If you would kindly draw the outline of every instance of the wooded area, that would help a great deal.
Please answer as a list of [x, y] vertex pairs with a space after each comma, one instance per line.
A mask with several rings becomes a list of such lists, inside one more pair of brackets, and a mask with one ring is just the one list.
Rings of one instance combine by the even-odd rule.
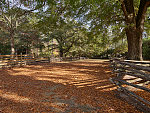
[[[117, 0], [104, 1], [94, 0], [78, 0], [74, 1], [68, 0], [60, 0], [56, 1], [50, 0], [29, 0], [25, 1], [19, 0], [1, 0], [0, 5], [1, 6], [0, 11], [0, 55], [17, 54], [31, 54], [36, 56], [61, 57], [78, 57], [101, 58], [107, 58], [111, 55], [121, 54], [125, 55], [129, 59], [134, 59], [139, 60], [146, 59], [150, 59], [149, 52], [149, 36], [150, 20], [149, 22], [150, 14], [150, 10], [149, 6], [150, 2], [147, 0], [139, 0], [135, 1], [131, 0], [130, 1], [126, 0], [121, 1]], [[143, 52], [142, 49], [142, 41], [144, 41], [143, 46]]]
[[[0, 99], [2, 99], [2, 111], [0, 105], [0, 112], [22, 112], [22, 105], [26, 107], [23, 111], [28, 112], [73, 112], [77, 113], [84, 112], [127, 112], [131, 111], [135, 113], [138, 111], [126, 103], [116, 98], [115, 93], [120, 93], [120, 97], [124, 98], [143, 112], [150, 112], [149, 94], [150, 90], [148, 85], [150, 80], [150, 15], [150, 0], [1, 0], [0, 3], [0, 80]], [[84, 102], [77, 100], [79, 102], [75, 102], [74, 97], [81, 97], [77, 94], [83, 91]], [[114, 73], [112, 75], [108, 65], [108, 61], [98, 59], [108, 59], [112, 58], [111, 63]], [[65, 96], [60, 98], [52, 96], [57, 93]], [[67, 88], [69, 88], [69, 94], [64, 93], [64, 91], [68, 92]], [[109, 83], [109, 77], [113, 77], [110, 80], [113, 83]], [[5, 69], [5, 67], [15, 67], [13, 68]], [[51, 92], [48, 92], [50, 85], [51, 87]], [[70, 94], [71, 96], [67, 102], [66, 101]], [[22, 103], [20, 108], [17, 103]], [[100, 97], [108, 97], [106, 100]], [[31, 104], [32, 108], [30, 109], [28, 104]], [[91, 61], [85, 59], [96, 59]], [[26, 64], [37, 64], [31, 66]], [[91, 94], [85, 94], [89, 91]], [[52, 101], [54, 97], [56, 101]], [[39, 100], [35, 98], [40, 97]], [[61, 101], [62, 98], [66, 100]], [[117, 58], [123, 58], [121, 60]], [[84, 104], [89, 103], [89, 105]]]

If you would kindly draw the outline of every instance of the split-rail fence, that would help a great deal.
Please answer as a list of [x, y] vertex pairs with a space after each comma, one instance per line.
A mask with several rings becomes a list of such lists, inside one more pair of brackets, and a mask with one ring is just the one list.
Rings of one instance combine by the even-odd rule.
[[118, 91], [119, 97], [120, 97], [136, 107], [137, 108], [143, 112], [148, 113], [150, 113], [150, 88], [149, 84], [150, 80], [150, 61], [141, 61], [127, 60], [123, 60], [116, 58], [114, 58], [110, 60], [112, 69], [113, 69], [114, 77], [110, 78], [110, 81], [113, 83], [118, 86], [117, 93]]
[[0, 68], [10, 67], [19, 66], [17, 65], [21, 66], [23, 65], [34, 64], [35, 62], [35, 58], [31, 55], [0, 55]]

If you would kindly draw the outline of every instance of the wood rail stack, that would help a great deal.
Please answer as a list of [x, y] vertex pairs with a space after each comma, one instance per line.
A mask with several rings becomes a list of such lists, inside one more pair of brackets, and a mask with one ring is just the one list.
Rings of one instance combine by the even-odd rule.
[[23, 65], [31, 64], [35, 63], [35, 58], [34, 60], [33, 56], [29, 55], [0, 55], [0, 68], [9, 67], [17, 66], [20, 65], [20, 66]]
[[[137, 108], [143, 112], [148, 113], [150, 113], [150, 85], [149, 87], [150, 77], [150, 61], [141, 61], [127, 60], [123, 60], [115, 58], [110, 60], [112, 69], [115, 74], [115, 77], [111, 78], [110, 79], [111, 82], [118, 86], [117, 92], [118, 92], [120, 97], [124, 99], [128, 102], [133, 105]], [[142, 92], [142, 95], [138, 95], [140, 94], [137, 92]], [[143, 96], [146, 95], [146, 98]], [[149, 97], [147, 97], [148, 95]]]

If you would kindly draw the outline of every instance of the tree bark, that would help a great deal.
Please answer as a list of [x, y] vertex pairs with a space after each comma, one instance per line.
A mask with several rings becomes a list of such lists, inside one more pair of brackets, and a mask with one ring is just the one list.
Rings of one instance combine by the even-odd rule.
[[128, 28], [130, 29], [126, 29], [126, 33], [128, 44], [128, 57], [127, 55], [128, 59], [137, 60], [143, 60], [142, 55], [142, 32], [144, 32], [140, 30], [140, 32], [138, 29], [134, 28]]
[[63, 57], [64, 56], [64, 52], [62, 48], [60, 48], [59, 53], [60, 53], [60, 57]]

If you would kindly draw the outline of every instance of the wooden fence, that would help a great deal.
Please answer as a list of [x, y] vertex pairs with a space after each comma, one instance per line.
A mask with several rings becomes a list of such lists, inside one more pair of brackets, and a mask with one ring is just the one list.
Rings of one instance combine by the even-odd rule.
[[81, 60], [88, 59], [84, 57], [59, 57], [57, 58], [52, 58], [51, 57], [50, 62], [57, 62], [60, 61], [58, 62], [65, 61], [70, 61]]
[[[150, 88], [149, 84], [150, 80], [150, 62], [148, 61], [139, 61], [127, 60], [123, 60], [115, 58], [110, 60], [113, 71], [115, 73], [115, 77], [111, 78], [110, 79], [111, 82], [118, 86], [117, 92], [118, 92], [120, 97], [124, 99], [128, 102], [133, 105], [137, 108], [143, 112], [148, 113], [150, 113], [150, 98], [146, 97], [145, 99], [144, 95], [149, 96], [150, 96]], [[142, 92], [142, 96], [140, 93], [137, 92]]]
[[31, 55], [0, 55], [0, 68], [7, 67], [11, 67], [20, 65], [21, 67], [21, 65], [34, 64], [35, 62], [35, 60], [33, 56]]
[[31, 55], [0, 55], [0, 68], [11, 67], [16, 66], [20, 66], [25, 65], [39, 63], [37, 62], [44, 63], [55, 62], [66, 61], [70, 61], [82, 59], [87, 59], [84, 57], [65, 57], [51, 58], [47, 57], [35, 58]]

